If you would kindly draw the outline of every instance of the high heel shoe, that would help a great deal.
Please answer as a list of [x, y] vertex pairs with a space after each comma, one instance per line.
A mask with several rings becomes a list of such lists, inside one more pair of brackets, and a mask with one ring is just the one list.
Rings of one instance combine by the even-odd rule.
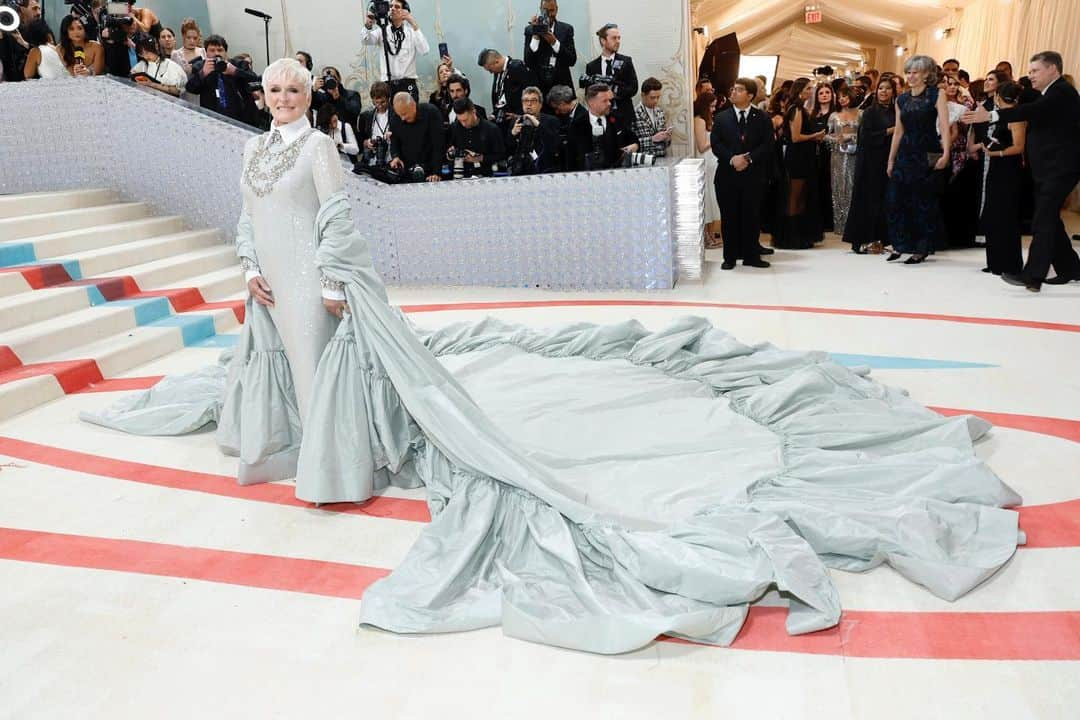
[[912, 265], [921, 264], [926, 258], [926, 256], [918, 255], [913, 255], [904, 262], [905, 265]]
[[903, 254], [894, 252], [892, 252], [886, 259], [887, 262], [892, 262], [897, 260], [901, 258]]

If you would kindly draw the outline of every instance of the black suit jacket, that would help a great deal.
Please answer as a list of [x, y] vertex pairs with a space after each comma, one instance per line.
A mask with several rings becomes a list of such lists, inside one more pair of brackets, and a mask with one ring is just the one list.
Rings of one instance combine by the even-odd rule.
[[1080, 94], [1062, 78], [1050, 85], [1042, 96], [1033, 102], [998, 111], [1000, 123], [1027, 121], [1029, 125], [1026, 142], [1026, 151], [1034, 176], [1039, 180], [1068, 177], [1080, 173]]
[[[715, 179], [716, 183], [757, 182], [767, 181], [774, 152], [774, 138], [772, 125], [766, 113], [754, 107], [748, 109], [745, 135], [738, 128], [737, 111], [732, 105], [715, 116], [711, 137], [711, 147], [718, 160], [718, 167]], [[731, 165], [732, 157], [746, 153], [750, 153], [751, 166], [742, 172], [737, 172]]]
[[494, 124], [482, 118], [475, 128], [467, 129], [457, 121], [451, 124], [449, 130], [449, 145], [459, 150], [469, 150], [484, 156], [484, 161], [477, 174], [491, 176], [491, 168], [493, 164], [501, 162], [506, 159], [506, 150], [501, 131]]
[[[371, 138], [372, 127], [374, 122], [375, 110], [373, 107], [360, 113], [356, 124], [357, 140], [362, 149], [364, 141]], [[388, 110], [388, 125], [387, 130], [389, 130], [389, 123], [397, 116], [391, 106]]]
[[622, 155], [622, 148], [637, 143], [638, 139], [633, 131], [633, 126], [624, 122], [621, 117], [614, 114], [608, 115], [604, 134], [600, 140], [599, 149], [601, 156], [599, 166], [594, 164], [589, 168], [586, 157], [594, 151], [594, 145], [590, 113], [586, 111], [572, 121], [568, 130], [568, 151], [573, 159], [570, 169], [580, 171], [588, 169], [597, 169], [617, 167]]
[[[534, 53], [530, 47], [533, 37], [531, 26], [525, 27], [524, 61], [537, 77], [546, 99], [547, 92], [555, 85], [574, 86], [571, 70], [577, 61], [577, 55], [574, 38], [574, 30], [571, 25], [557, 20], [553, 29], [553, 33], [560, 44], [559, 52], [555, 54], [552, 47], [546, 40], [539, 38], [539, 49]], [[555, 55], [555, 63], [552, 67], [551, 58]]]
[[428, 176], [439, 174], [445, 159], [445, 135], [442, 116], [438, 108], [428, 103], [420, 103], [417, 108], [417, 114], [413, 123], [406, 123], [396, 115], [391, 116], [389, 126], [392, 135], [390, 143], [392, 156], [403, 161], [407, 169], [416, 164], [423, 165]]
[[[612, 85], [615, 97], [612, 108], [612, 112], [619, 115], [624, 121], [633, 124], [634, 112], [633, 99], [639, 91], [640, 86], [632, 58], [628, 56], [617, 53], [613, 56]], [[586, 64], [586, 74], [593, 75], [603, 75], [603, 68], [602, 57], [598, 57]]]
[[531, 172], [545, 173], [562, 170], [562, 145], [559, 118], [541, 112], [539, 119], [539, 125], [535, 128], [523, 128], [522, 132], [516, 137], [508, 133], [507, 138], [508, 155], [518, 156], [530, 151], [537, 153], [535, 158], [516, 158], [529, 165]]
[[[507, 58], [507, 63], [504, 71], [505, 79], [503, 87], [506, 101], [505, 112], [519, 115], [523, 113], [522, 104], [522, 91], [528, 86], [537, 86], [539, 82], [535, 75], [523, 61]], [[496, 117], [499, 113], [498, 98], [497, 92], [498, 84], [498, 76], [493, 76], [491, 95], [493, 111]]]
[[203, 78], [201, 71], [202, 63], [196, 63], [193, 67], [191, 75], [186, 85], [187, 92], [200, 95], [200, 106], [227, 116], [236, 120], [247, 121], [248, 101], [250, 94], [247, 89], [251, 83], [257, 82], [260, 78], [255, 73], [238, 67], [234, 76], [221, 76], [224, 84], [226, 104], [223, 108], [217, 94], [217, 72]]

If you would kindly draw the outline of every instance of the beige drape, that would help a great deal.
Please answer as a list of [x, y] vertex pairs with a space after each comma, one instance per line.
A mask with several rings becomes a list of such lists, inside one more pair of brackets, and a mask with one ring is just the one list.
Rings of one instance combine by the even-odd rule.
[[1063, 55], [1066, 73], [1078, 74], [1080, 70], [1080, 0], [976, 0], [959, 12], [955, 55], [971, 73], [973, 78], [994, 67], [1002, 59], [1012, 63], [1018, 76], [1025, 74], [1030, 55], [1043, 50], [1055, 50]]

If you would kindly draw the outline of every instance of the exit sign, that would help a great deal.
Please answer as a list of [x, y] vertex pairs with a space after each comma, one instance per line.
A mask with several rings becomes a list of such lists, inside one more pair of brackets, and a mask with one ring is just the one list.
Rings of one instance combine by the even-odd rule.
[[819, 10], [809, 10], [805, 12], [805, 24], [814, 24], [822, 22], [822, 12]]

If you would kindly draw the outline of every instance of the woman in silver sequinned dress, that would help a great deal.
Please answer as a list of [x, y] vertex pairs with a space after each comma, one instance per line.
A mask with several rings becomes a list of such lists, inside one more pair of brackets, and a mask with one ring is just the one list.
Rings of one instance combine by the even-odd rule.
[[829, 133], [826, 138], [831, 151], [831, 183], [834, 232], [842, 236], [850, 209], [855, 173], [855, 155], [857, 148], [857, 137], [861, 114], [860, 110], [852, 105], [854, 96], [849, 87], [843, 86], [837, 92], [840, 110], [830, 116], [828, 126]]

